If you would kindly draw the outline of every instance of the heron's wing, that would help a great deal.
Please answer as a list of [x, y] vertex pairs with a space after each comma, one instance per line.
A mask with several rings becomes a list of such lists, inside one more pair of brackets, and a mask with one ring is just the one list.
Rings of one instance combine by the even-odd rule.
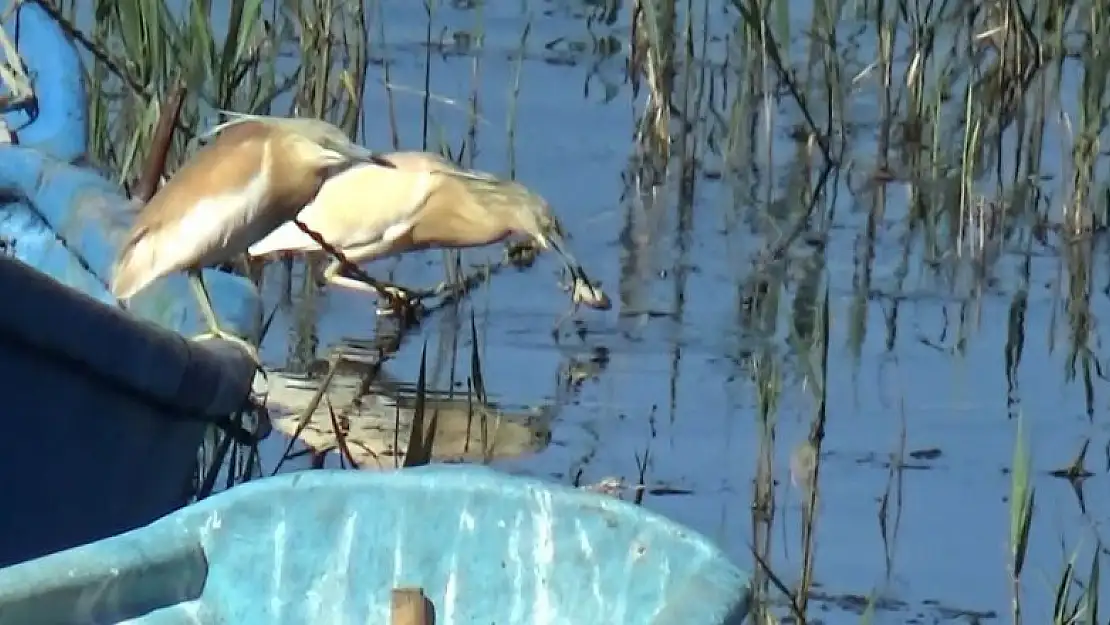
[[225, 136], [195, 153], [167, 182], [138, 213], [123, 245], [112, 271], [112, 291], [119, 298], [126, 299], [160, 276], [191, 266], [205, 266], [242, 251], [248, 242], [268, 230], [258, 216], [269, 188], [270, 151], [258, 133], [244, 129]]
[[331, 125], [324, 121], [311, 118], [283, 117], [245, 113], [221, 109], [216, 109], [228, 119], [213, 126], [209, 130], [197, 135], [199, 140], [206, 140], [217, 135], [227, 129], [234, 126], [249, 122], [257, 122], [282, 127], [296, 127], [305, 124], [324, 124]]
[[197, 135], [198, 140], [205, 140], [210, 139], [229, 127], [250, 121], [266, 121], [269, 117], [220, 109], [217, 110], [228, 118], [225, 121], [215, 125], [208, 130]]
[[251, 245], [248, 249], [248, 256], [258, 257], [281, 251], [304, 252], [320, 250], [320, 246], [294, 222], [286, 222], [273, 231], [261, 240]]
[[[372, 164], [366, 164], [348, 169], [326, 180], [314, 200], [301, 211], [297, 219], [330, 244], [342, 250], [359, 249], [393, 241], [407, 233], [422, 209], [436, 181], [434, 172], [389, 169]], [[322, 251], [321, 246], [295, 223], [289, 221], [249, 248], [248, 254], [255, 257], [280, 251], [301, 252]]]
[[502, 179], [494, 174], [482, 171], [464, 168], [442, 155], [434, 152], [418, 151], [401, 151], [381, 155], [394, 163], [398, 169], [417, 171], [422, 170], [440, 173], [463, 180], [492, 181], [498, 181]]

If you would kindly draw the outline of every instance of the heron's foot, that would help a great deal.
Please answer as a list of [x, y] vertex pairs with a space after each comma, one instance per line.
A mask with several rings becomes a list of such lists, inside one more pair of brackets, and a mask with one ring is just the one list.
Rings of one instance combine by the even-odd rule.
[[221, 339], [235, 344], [244, 350], [258, 368], [262, 370], [262, 364], [257, 347], [245, 340], [231, 333], [222, 330], [218, 328], [214, 328], [209, 331], [193, 337], [194, 341], [202, 341], [216, 339]]
[[409, 320], [415, 318], [421, 306], [422, 293], [413, 291], [394, 285], [384, 285], [378, 293], [379, 297], [378, 316], [396, 316], [402, 319]]
[[504, 260], [509, 264], [519, 269], [531, 267], [541, 251], [533, 241], [522, 241], [506, 245], [504, 252]]
[[411, 289], [402, 287], [395, 285], [384, 285], [385, 288], [391, 295], [403, 298], [410, 301], [416, 301], [433, 298], [452, 293], [462, 288], [462, 285], [455, 285], [454, 283], [443, 281], [436, 286], [430, 289]]
[[420, 299], [420, 292], [395, 285], [384, 285], [382, 291], [386, 298], [393, 300], [398, 300], [411, 301]]
[[444, 281], [439, 283], [436, 287], [426, 291], [427, 297], [458, 297], [465, 293], [468, 285], [463, 281]]

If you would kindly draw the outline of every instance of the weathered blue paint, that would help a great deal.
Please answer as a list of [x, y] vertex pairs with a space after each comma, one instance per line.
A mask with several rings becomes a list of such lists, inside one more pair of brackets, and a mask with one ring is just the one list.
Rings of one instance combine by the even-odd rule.
[[[21, 145], [35, 148], [65, 162], [73, 162], [84, 156], [87, 149], [87, 93], [79, 58], [61, 29], [40, 6], [33, 2], [24, 2], [3, 24], [4, 29], [14, 38], [34, 87], [37, 102], [31, 110], [18, 109], [4, 114], [5, 121], [17, 135]], [[0, 85], [0, 93], [7, 92]]]
[[[33, 3], [22, 3], [18, 13], [18, 48], [31, 70], [39, 106], [4, 116], [16, 132], [21, 145], [0, 146], [0, 245], [6, 258], [0, 259], [0, 291], [8, 294], [0, 312], [0, 396], [4, 397], [3, 437], [0, 441], [0, 537], [0, 567], [136, 528], [180, 507], [206, 425], [241, 408], [253, 382], [254, 366], [237, 348], [217, 342], [195, 346], [181, 336], [202, 330], [198, 310], [183, 275], [158, 281], [133, 300], [131, 314], [117, 308], [106, 287], [106, 278], [133, 212], [117, 187], [94, 171], [73, 165], [87, 150], [85, 92], [76, 52], [54, 23]], [[205, 278], [224, 326], [248, 336], [256, 334], [262, 313], [257, 292], [247, 280], [211, 270]]]
[[[15, 194], [17, 201], [0, 205], [0, 234], [18, 258], [70, 286], [109, 304], [115, 302], [105, 286], [118, 249], [134, 212], [117, 187], [92, 170], [62, 163], [36, 150], [17, 146], [0, 146], [0, 193]], [[203, 331], [203, 320], [183, 274], [174, 274], [156, 282], [132, 299], [132, 310], [166, 328], [188, 334]], [[244, 278], [208, 269], [204, 276], [217, 312], [227, 327], [250, 337], [256, 337], [261, 319], [261, 303], [254, 285]]]
[[0, 257], [0, 292], [9, 294], [0, 310], [0, 395], [4, 396], [3, 435], [0, 439], [0, 501], [0, 567], [112, 535], [143, 525], [185, 504], [188, 483], [207, 424], [241, 409], [253, 381], [253, 364], [241, 350], [224, 342], [196, 343], [92, 299], [13, 259]]
[[294, 473], [256, 481], [226, 491], [128, 534], [0, 571], [0, 623], [196, 623], [279, 624], [326, 623], [333, 625], [388, 622], [389, 590], [397, 586], [422, 586], [436, 607], [437, 623], [460, 625], [602, 624], [641, 625], [740, 625], [748, 609], [748, 578], [701, 535], [637, 506], [604, 496], [474, 466], [444, 465], [380, 473], [335, 470]]

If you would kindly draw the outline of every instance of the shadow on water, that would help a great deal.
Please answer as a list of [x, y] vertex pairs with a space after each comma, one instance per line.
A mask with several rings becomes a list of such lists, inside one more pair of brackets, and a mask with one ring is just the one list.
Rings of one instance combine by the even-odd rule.
[[[426, 346], [427, 388], [459, 391], [439, 407], [471, 416], [472, 354], [480, 354], [485, 395], [517, 426], [510, 452], [490, 460], [501, 469], [575, 483], [639, 483], [643, 504], [710, 535], [757, 574], [757, 589], [769, 607], [759, 622], [819, 614], [821, 622], [982, 622], [996, 619], [1064, 622], [1053, 608], [1061, 578], [1070, 590], [1063, 611], [1086, 599], [1071, 575], [1086, 581], [1110, 512], [1098, 491], [1110, 467], [1099, 320], [1108, 313], [1105, 229], [1109, 189], [1102, 175], [1108, 57], [1097, 46], [1108, 6], [1100, 0], [1073, 4], [909, 2], [812, 3], [609, 1], [434, 3], [390, 0], [367, 3], [368, 64], [360, 127], [367, 145], [450, 150], [469, 165], [518, 178], [549, 200], [568, 229], [575, 253], [619, 303], [611, 312], [579, 311], [552, 336], [552, 327], [568, 306], [555, 261], [542, 255], [531, 268], [506, 270], [402, 338], [375, 381], [385, 411], [409, 407], [404, 381], [416, 378]], [[319, 381], [333, 348], [372, 340], [381, 329], [370, 299], [358, 292], [315, 289], [297, 262], [287, 283], [281, 262], [266, 268], [264, 297], [280, 305], [263, 353], [273, 367]], [[443, 279], [444, 255], [436, 251], [373, 263], [374, 275], [427, 287]], [[495, 248], [463, 251], [463, 269], [501, 257]], [[357, 376], [338, 386], [341, 403], [352, 404]], [[262, 456], [270, 468], [286, 443], [278, 439]]]

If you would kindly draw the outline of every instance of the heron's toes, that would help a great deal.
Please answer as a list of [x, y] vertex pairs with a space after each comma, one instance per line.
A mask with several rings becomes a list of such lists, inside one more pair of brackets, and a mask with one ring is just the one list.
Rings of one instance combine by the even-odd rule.
[[376, 316], [382, 317], [395, 316], [402, 312], [399, 308], [391, 303], [379, 303], [379, 304], [376, 310]]
[[376, 313], [379, 316], [395, 316], [403, 318], [411, 316], [419, 302], [412, 300], [403, 300], [390, 298], [385, 302], [379, 304]]
[[402, 301], [406, 303], [416, 300], [419, 296], [414, 292], [399, 286], [393, 285], [385, 285], [381, 288], [383, 293], [390, 301]]
[[390, 286], [383, 289], [377, 312], [377, 316], [394, 316], [404, 320], [411, 320], [416, 317], [418, 312], [421, 307], [420, 296], [402, 288]]
[[439, 283], [436, 287], [427, 292], [428, 297], [434, 297], [447, 296], [451, 297], [458, 296], [464, 292], [465, 286], [463, 283], [451, 281], [444, 281]]

